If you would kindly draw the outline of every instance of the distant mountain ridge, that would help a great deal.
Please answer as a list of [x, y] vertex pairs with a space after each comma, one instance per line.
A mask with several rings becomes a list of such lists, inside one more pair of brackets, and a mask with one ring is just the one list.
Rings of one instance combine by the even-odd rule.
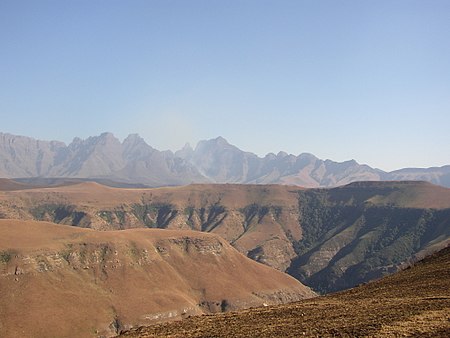
[[277, 155], [271, 153], [262, 158], [250, 152], [246, 152], [230, 144], [223, 137], [199, 142], [195, 148], [188, 145], [174, 153], [170, 151], [160, 151], [150, 146], [138, 134], [131, 134], [121, 143], [112, 133], [105, 133], [85, 139], [76, 138], [68, 145], [58, 141], [44, 141], [22, 136], [0, 133], [0, 177], [9, 178], [83, 178], [114, 181], [126, 184], [143, 184], [149, 186], [183, 185], [193, 183], [284, 184], [308, 187], [334, 187], [358, 181], [421, 180], [444, 186], [450, 187], [450, 165], [430, 168], [409, 168], [388, 172], [362, 165], [353, 160], [342, 162], [320, 159], [311, 154], [303, 153], [297, 156], [280, 151]]

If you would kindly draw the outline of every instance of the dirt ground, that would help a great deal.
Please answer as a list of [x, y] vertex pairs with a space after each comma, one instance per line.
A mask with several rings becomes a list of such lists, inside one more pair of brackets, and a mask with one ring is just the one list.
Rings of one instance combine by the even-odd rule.
[[127, 337], [303, 337], [398, 337], [402, 336], [415, 337], [450, 337], [450, 247], [418, 263], [413, 267], [391, 276], [344, 292], [281, 306], [266, 307], [222, 314], [187, 318], [181, 321], [140, 328], [123, 334]]

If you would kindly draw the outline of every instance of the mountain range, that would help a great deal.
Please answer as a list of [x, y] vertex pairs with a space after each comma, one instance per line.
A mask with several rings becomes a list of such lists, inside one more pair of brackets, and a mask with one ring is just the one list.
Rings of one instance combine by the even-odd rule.
[[182, 149], [175, 152], [169, 151], [160, 151], [150, 146], [138, 134], [131, 134], [122, 142], [110, 133], [105, 133], [85, 139], [76, 138], [68, 145], [62, 142], [37, 140], [29, 137], [0, 133], [0, 178], [19, 178], [30, 181], [45, 178], [79, 178], [96, 180], [103, 183], [114, 182], [120, 185], [140, 185], [152, 187], [196, 183], [282, 184], [314, 188], [339, 186], [358, 181], [422, 180], [450, 188], [450, 165], [428, 168], [408, 168], [387, 172], [353, 161], [338, 162], [320, 159], [311, 154], [303, 153], [297, 156], [280, 151], [278, 154], [269, 153], [264, 157], [260, 157], [253, 153], [244, 151], [230, 144], [222, 137], [201, 141], [193, 148], [188, 144]]

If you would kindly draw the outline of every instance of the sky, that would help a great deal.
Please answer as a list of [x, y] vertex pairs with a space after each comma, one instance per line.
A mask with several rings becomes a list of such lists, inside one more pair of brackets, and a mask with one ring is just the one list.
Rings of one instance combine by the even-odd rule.
[[236, 0], [173, 1], [169, 0], [124, 1], [110, 0], [64, 0], [45, 1], [0, 0], [0, 132], [70, 143], [74, 137], [88, 138], [109, 131], [122, 140], [129, 134], [138, 133], [151, 145], [160, 150], [178, 150], [188, 141], [194, 147], [199, 140], [223, 137], [241, 149], [263, 156], [270, 152], [286, 151], [295, 155], [305, 152], [336, 161], [355, 160], [387, 171], [407, 167], [429, 167], [450, 164], [450, 0], [298, 0], [294, 1]]

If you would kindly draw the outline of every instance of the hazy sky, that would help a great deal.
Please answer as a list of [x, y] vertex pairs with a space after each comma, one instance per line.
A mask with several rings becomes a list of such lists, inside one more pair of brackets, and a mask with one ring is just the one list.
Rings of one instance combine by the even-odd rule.
[[386, 170], [408, 167], [426, 167], [450, 164], [450, 1], [421, 0], [285, 1], [206, 0], [202, 1], [138, 1], [0, 0], [0, 131], [48, 140], [55, 139], [69, 143], [76, 136], [84, 138], [109, 130], [122, 140], [130, 133], [138, 133], [151, 145], [160, 150], [181, 148], [186, 141], [194, 145], [197, 141], [221, 136], [242, 149], [262, 155], [282, 150], [295, 154], [310, 152], [321, 158], [342, 161], [352, 159]]

